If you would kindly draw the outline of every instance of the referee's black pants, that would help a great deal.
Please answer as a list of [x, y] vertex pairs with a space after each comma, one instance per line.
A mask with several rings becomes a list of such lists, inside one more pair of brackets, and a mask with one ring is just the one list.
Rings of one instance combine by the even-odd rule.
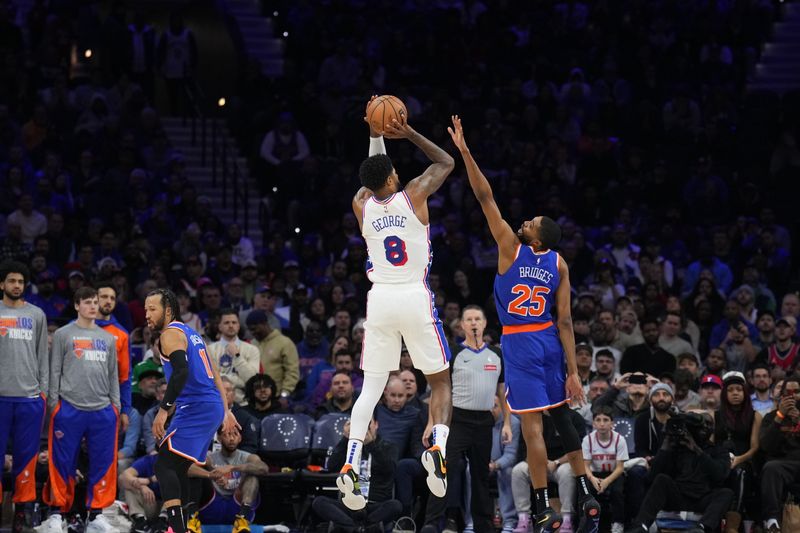
[[441, 516], [446, 507], [448, 513], [457, 512], [464, 502], [463, 480], [467, 461], [469, 462], [471, 482], [471, 511], [475, 533], [494, 533], [493, 522], [493, 502], [489, 492], [489, 465], [491, 458], [493, 431], [495, 421], [491, 411], [473, 411], [453, 407], [446, 453], [448, 489], [445, 498], [429, 498], [427, 516]]

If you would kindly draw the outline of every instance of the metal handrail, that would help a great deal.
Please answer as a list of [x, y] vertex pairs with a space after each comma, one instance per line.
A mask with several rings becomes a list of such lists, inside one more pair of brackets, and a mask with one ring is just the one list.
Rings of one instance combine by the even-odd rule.
[[[219, 108], [210, 104], [196, 79], [190, 78], [190, 83], [186, 84], [185, 91], [193, 112], [187, 117], [189, 110], [184, 106], [183, 121], [185, 127], [190, 120], [191, 132], [191, 147], [197, 146], [199, 132], [199, 140], [201, 148], [201, 163], [203, 167], [209, 167], [206, 155], [208, 142], [210, 142], [210, 166], [212, 173], [212, 187], [217, 188], [217, 178], [221, 177], [222, 197], [222, 207], [227, 209], [228, 195], [228, 187], [232, 188], [233, 214], [234, 222], [239, 223], [245, 236], [249, 233], [249, 183], [246, 175], [240, 168], [238, 163], [233, 155], [235, 151], [219, 126], [222, 117], [213, 116], [212, 109]], [[240, 204], [243, 205], [242, 221], [239, 216]], [[210, 136], [207, 129], [207, 120], [211, 121]], [[197, 120], [201, 121], [198, 133]]]

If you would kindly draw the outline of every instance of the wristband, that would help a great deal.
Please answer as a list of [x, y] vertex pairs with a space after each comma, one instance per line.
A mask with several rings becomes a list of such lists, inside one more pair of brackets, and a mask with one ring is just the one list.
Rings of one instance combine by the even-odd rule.
[[372, 156], [378, 154], [386, 154], [386, 150], [383, 136], [376, 137], [370, 137], [369, 156]]

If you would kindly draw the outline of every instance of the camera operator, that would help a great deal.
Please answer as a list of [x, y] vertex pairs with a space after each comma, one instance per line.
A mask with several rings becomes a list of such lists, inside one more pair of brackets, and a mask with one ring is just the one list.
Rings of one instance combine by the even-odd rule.
[[613, 410], [613, 419], [626, 418], [632, 418], [648, 410], [649, 406], [647, 395], [650, 387], [659, 382], [655, 377], [639, 372], [624, 374], [617, 379], [609, 390], [594, 401], [593, 407], [610, 406]]
[[691, 510], [702, 513], [701, 528], [690, 529], [687, 533], [698, 533], [714, 531], [718, 528], [722, 518], [729, 509], [734, 496], [733, 491], [722, 486], [730, 470], [730, 458], [727, 451], [712, 444], [711, 437], [714, 432], [714, 417], [706, 411], [691, 411], [690, 413], [672, 415], [665, 427], [666, 438], [651, 463], [652, 484], [645, 497], [643, 504], [628, 533], [647, 532], [660, 510], [681, 511]]
[[800, 377], [793, 375], [783, 381], [782, 395], [778, 404], [778, 409], [765, 415], [762, 423], [760, 437], [760, 448], [764, 453], [766, 462], [761, 472], [761, 499], [763, 516], [765, 521], [765, 531], [770, 533], [781, 531], [777, 521], [781, 518], [787, 487], [800, 481], [800, 411], [797, 406], [800, 401]]

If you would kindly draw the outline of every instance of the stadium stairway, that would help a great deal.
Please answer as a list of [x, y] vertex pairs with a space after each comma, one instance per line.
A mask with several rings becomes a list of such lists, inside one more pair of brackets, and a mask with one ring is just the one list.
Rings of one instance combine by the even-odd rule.
[[279, 37], [275, 37], [274, 30], [273, 18], [262, 16], [259, 0], [224, 0], [227, 10], [235, 20], [239, 29], [245, 51], [247, 55], [255, 59], [260, 63], [262, 73], [268, 77], [274, 78], [283, 76], [284, 54], [284, 41]]
[[[211, 199], [214, 214], [227, 226], [237, 221], [245, 232], [244, 207], [240, 204], [236, 220], [233, 206], [234, 198], [232, 186], [229, 181], [227, 193], [227, 205], [223, 205], [223, 191], [221, 167], [221, 157], [218, 156], [217, 182], [214, 187], [213, 178], [211, 139], [212, 119], [208, 119], [206, 124], [207, 132], [206, 160], [203, 166], [202, 155], [200, 120], [196, 122], [196, 141], [193, 147], [191, 121], [184, 123], [181, 117], [161, 117], [162, 125], [175, 150], [181, 152], [185, 156], [186, 172], [189, 180], [195, 187], [198, 197], [203, 196]], [[233, 153], [227, 154], [238, 166], [244, 180], [248, 180], [249, 189], [247, 230], [246, 234], [253, 242], [256, 248], [260, 248], [263, 240], [259, 217], [261, 200], [259, 196], [257, 186], [250, 177], [246, 158], [241, 156], [239, 150], [224, 121], [220, 119], [218, 123], [218, 134], [222, 136]]]
[[800, 88], [800, 3], [794, 2], [782, 4], [784, 11], [783, 20], [774, 24], [771, 41], [764, 44], [763, 50], [756, 68], [754, 80], [748, 84], [748, 91], [764, 90], [781, 93]]

